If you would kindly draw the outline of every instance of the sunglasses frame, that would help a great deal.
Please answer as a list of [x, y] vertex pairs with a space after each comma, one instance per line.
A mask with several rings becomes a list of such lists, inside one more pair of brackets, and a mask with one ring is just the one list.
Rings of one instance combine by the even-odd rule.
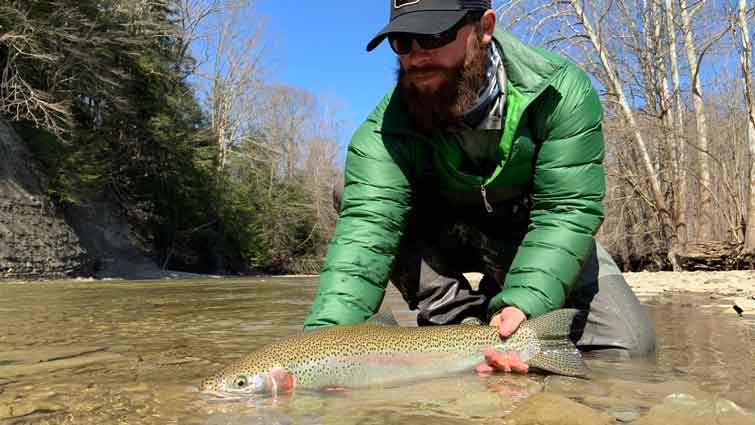
[[466, 15], [456, 24], [447, 30], [434, 34], [396, 33], [388, 35], [388, 41], [391, 48], [397, 55], [404, 55], [408, 54], [412, 51], [413, 41], [417, 41], [418, 45], [423, 49], [428, 50], [433, 50], [447, 45], [456, 40], [459, 30], [464, 26], [470, 23], [477, 22], [481, 19], [482, 15], [478, 13], [472, 12]]

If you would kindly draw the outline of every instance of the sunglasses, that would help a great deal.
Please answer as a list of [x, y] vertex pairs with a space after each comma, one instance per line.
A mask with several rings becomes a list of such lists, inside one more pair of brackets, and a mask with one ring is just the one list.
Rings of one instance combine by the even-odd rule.
[[478, 14], [471, 13], [462, 18], [459, 22], [449, 29], [440, 33], [434, 34], [396, 33], [390, 34], [388, 37], [389, 44], [394, 52], [399, 55], [407, 55], [412, 49], [414, 39], [420, 47], [425, 50], [433, 50], [444, 46], [454, 41], [457, 37], [458, 31], [464, 26], [481, 18]]

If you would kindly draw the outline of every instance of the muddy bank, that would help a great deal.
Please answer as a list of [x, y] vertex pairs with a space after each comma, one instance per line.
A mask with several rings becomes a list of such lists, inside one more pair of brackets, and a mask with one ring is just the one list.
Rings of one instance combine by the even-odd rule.
[[67, 223], [63, 213], [47, 200], [48, 185], [42, 172], [23, 142], [8, 123], [0, 119], [0, 280], [10, 279], [60, 278], [90, 274], [93, 263], [82, 246], [76, 233]]
[[137, 279], [190, 278], [197, 275], [162, 270], [150, 257], [147, 249], [134, 238], [127, 219], [115, 203], [102, 193], [99, 198], [83, 201], [78, 205], [73, 205], [62, 208], [51, 203], [48, 196], [49, 184], [40, 163], [35, 160], [25, 143], [8, 123], [0, 119], [0, 281], [58, 279], [77, 277]]

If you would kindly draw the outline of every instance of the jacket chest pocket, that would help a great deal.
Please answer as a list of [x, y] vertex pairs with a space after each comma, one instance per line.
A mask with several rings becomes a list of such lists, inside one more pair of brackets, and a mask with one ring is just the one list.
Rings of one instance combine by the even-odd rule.
[[530, 184], [533, 176], [536, 151], [536, 142], [527, 125], [524, 121], [519, 127], [511, 143], [511, 149], [504, 167], [496, 180], [490, 185], [491, 187], [508, 186], [526, 186]]

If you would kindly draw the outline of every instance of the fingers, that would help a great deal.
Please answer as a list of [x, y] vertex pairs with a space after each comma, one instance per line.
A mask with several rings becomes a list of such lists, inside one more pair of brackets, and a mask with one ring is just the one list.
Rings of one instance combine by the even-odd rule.
[[523, 311], [516, 307], [512, 306], [508, 306], [502, 310], [498, 315], [491, 320], [491, 326], [494, 320], [498, 319], [498, 326], [499, 334], [503, 337], [508, 337], [517, 330], [521, 323], [527, 318]]
[[[499, 352], [493, 349], [489, 349], [484, 352], [486, 362], [488, 367], [491, 368], [508, 372], [527, 373], [529, 368], [528, 365], [521, 361], [519, 355], [515, 352]], [[478, 366], [478, 372], [480, 372], [480, 366]]]
[[477, 373], [483, 375], [492, 373], [495, 369], [489, 365], [485, 363], [481, 363], [475, 367]]
[[515, 321], [511, 320], [502, 320], [498, 327], [499, 333], [502, 337], [509, 337], [518, 327], [520, 323], [516, 323]]
[[[508, 372], [527, 373], [529, 368], [520, 358], [516, 352], [499, 352], [493, 349], [485, 350], [485, 356], [486, 364], [478, 365], [476, 369], [478, 373], [484, 374], [496, 369]], [[507, 306], [491, 318], [490, 325], [498, 328], [498, 332], [502, 337], [506, 338], [513, 334], [526, 319], [524, 312], [515, 306]]]

